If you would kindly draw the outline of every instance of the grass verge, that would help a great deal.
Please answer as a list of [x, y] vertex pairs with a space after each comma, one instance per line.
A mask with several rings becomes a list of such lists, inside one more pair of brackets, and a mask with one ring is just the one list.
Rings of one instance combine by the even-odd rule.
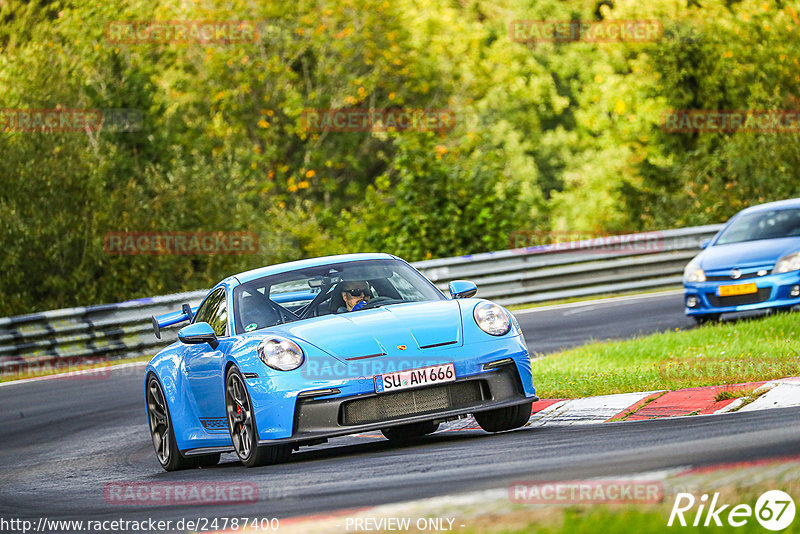
[[708, 386], [767, 380], [800, 375], [800, 316], [796, 313], [782, 313], [773, 316], [708, 325], [691, 330], [659, 333], [631, 340], [611, 342], [597, 342], [559, 353], [534, 359], [532, 364], [537, 393], [544, 398], [570, 398], [619, 393]]
[[730, 400], [745, 397], [752, 397], [756, 388], [739, 388], [733, 389], [725, 388], [716, 395], [714, 400], [718, 402], [726, 400]]

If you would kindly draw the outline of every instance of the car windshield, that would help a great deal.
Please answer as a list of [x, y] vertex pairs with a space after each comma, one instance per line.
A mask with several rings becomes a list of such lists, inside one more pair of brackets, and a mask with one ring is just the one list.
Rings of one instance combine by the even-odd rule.
[[800, 236], [800, 209], [782, 209], [745, 214], [735, 219], [714, 244], [719, 245], [758, 240]]
[[337, 263], [286, 272], [257, 279], [236, 287], [234, 291], [234, 318], [236, 333], [248, 332], [283, 323], [337, 313], [346, 313], [347, 309], [342, 294], [346, 290], [364, 291], [365, 307], [370, 308], [413, 302], [444, 300], [443, 294], [428, 280], [404, 261], [388, 259], [384, 260], [366, 260]]

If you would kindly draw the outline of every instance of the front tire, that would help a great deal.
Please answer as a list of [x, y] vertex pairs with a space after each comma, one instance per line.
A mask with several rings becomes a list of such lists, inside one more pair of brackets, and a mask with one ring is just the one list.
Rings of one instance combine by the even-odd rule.
[[253, 467], [273, 464], [288, 460], [292, 450], [288, 445], [258, 446], [258, 433], [252, 407], [252, 403], [241, 373], [235, 366], [231, 366], [226, 375], [225, 388], [226, 409], [229, 429], [234, 448], [241, 462], [247, 467]]
[[197, 467], [197, 459], [183, 457], [177, 447], [168, 406], [161, 385], [156, 376], [151, 374], [148, 380], [146, 400], [148, 417], [152, 440], [158, 461], [165, 471], [173, 471]]
[[482, 429], [488, 432], [500, 432], [515, 429], [524, 426], [528, 421], [531, 415], [533, 401], [524, 404], [475, 413], [473, 414], [476, 420]]
[[426, 421], [418, 423], [414, 423], [381, 429], [382, 434], [389, 440], [393, 442], [403, 442], [412, 440], [434, 432], [438, 430], [439, 424], [432, 421]]

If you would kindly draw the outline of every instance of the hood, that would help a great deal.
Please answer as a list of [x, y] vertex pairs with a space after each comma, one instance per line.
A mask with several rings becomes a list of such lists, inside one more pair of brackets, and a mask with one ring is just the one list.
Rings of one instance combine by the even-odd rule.
[[[307, 341], [331, 355], [341, 360], [381, 354], [409, 356], [437, 346], [457, 346], [463, 343], [462, 321], [459, 303], [453, 300], [400, 304], [354, 312], [325, 316], [272, 327], [268, 329], [269, 333], [287, 335]], [[406, 349], [402, 351], [397, 347], [405, 345]]]
[[800, 237], [789, 237], [785, 238], [760, 240], [737, 243], [711, 246], [701, 253], [697, 259], [700, 267], [706, 271], [712, 271], [722, 269], [729, 269], [734, 267], [743, 268], [774, 265], [781, 256], [800, 250]]

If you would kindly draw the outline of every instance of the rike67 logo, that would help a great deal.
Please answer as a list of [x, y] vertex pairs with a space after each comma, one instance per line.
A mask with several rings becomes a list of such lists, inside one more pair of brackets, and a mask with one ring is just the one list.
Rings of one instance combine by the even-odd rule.
[[795, 504], [791, 496], [781, 490], [771, 490], [762, 494], [756, 502], [755, 507], [745, 504], [739, 504], [732, 507], [728, 504], [719, 505], [719, 493], [714, 493], [710, 503], [708, 494], [704, 494], [698, 499], [690, 493], [678, 493], [667, 524], [669, 526], [722, 526], [726, 523], [732, 527], [740, 527], [745, 525], [754, 517], [761, 526], [772, 531], [780, 531], [785, 529], [793, 522], [795, 515]]

